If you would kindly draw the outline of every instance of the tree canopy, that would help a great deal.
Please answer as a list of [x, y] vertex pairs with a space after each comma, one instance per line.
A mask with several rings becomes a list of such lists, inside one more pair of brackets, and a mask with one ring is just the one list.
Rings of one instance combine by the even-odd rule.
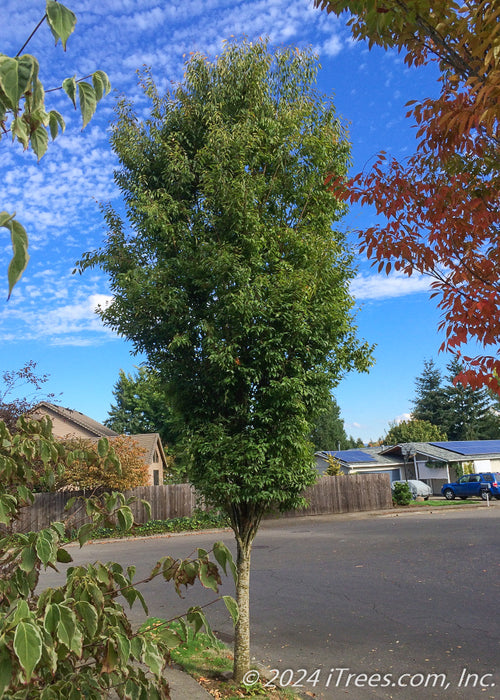
[[173, 413], [161, 384], [159, 374], [147, 367], [141, 366], [134, 375], [120, 370], [119, 378], [114, 387], [113, 394], [115, 401], [108, 412], [109, 417], [104, 421], [105, 425], [119, 433], [130, 434], [153, 432], [158, 432], [165, 447], [168, 447], [170, 453], [175, 455], [174, 445], [179, 436], [179, 429], [174, 418]]
[[340, 408], [335, 398], [331, 396], [329, 402], [323, 411], [319, 415], [316, 420], [311, 435], [311, 439], [316, 450], [345, 449], [356, 447], [363, 446], [363, 442], [360, 438], [356, 439], [351, 436], [348, 437], [346, 433], [343, 419], [341, 417]]
[[442, 373], [435, 363], [433, 359], [424, 361], [424, 368], [421, 374], [415, 379], [415, 397], [412, 401], [414, 408], [412, 412], [413, 418], [433, 424], [446, 432], [445, 425], [447, 426], [445, 389], [443, 385]]
[[109, 231], [105, 248], [84, 257], [80, 267], [99, 265], [109, 276], [114, 301], [101, 314], [103, 322], [131, 340], [162, 378], [174, 409], [183, 417], [191, 458], [190, 479], [208, 502], [227, 511], [237, 541], [239, 618], [235, 639], [235, 679], [239, 682], [250, 665], [248, 600], [251, 545], [263, 514], [271, 509], [288, 509], [302, 502], [301, 492], [316, 479], [310, 433], [317, 414], [328, 403], [330, 390], [347, 370], [368, 368], [370, 348], [357, 339], [349, 283], [355, 273], [343, 234], [331, 227], [346, 210], [323, 186], [326, 172], [346, 175], [350, 149], [331, 100], [316, 93], [317, 61], [310, 51], [283, 49], [271, 52], [266, 41], [228, 43], [214, 62], [197, 53], [188, 58], [183, 83], [161, 97], [149, 75], [143, 77], [144, 90], [151, 103], [151, 116], [143, 122], [126, 100], [120, 103], [111, 141], [122, 166], [115, 176], [125, 200], [131, 230], [109, 206], [104, 209]]
[[[56, 0], [46, 0], [46, 12], [17, 54], [11, 57], [0, 52], [0, 138], [10, 132], [13, 140], [20, 142], [26, 151], [31, 146], [39, 161], [47, 150], [50, 136], [52, 140], [66, 128], [63, 116], [56, 110], [46, 111], [45, 97], [46, 91], [39, 77], [40, 63], [34, 55], [22, 53], [36, 32], [46, 21], [57, 45], [59, 39], [65, 52], [68, 39], [76, 27], [77, 18], [72, 11]], [[76, 110], [78, 101], [84, 127], [89, 123], [95, 111], [97, 102], [112, 89], [105, 71], [97, 70], [85, 78], [91, 78], [92, 84], [84, 78], [77, 80], [74, 76], [65, 79], [59, 88], [67, 94]], [[9, 298], [15, 284], [19, 281], [29, 261], [27, 233], [21, 223], [15, 219], [15, 214], [0, 210], [0, 226], [10, 231], [13, 254], [8, 270]]]
[[411, 442], [446, 441], [446, 434], [440, 428], [427, 421], [413, 418], [409, 420], [404, 420], [398, 423], [391, 424], [389, 430], [383, 440], [385, 445], [393, 445], [401, 443]]
[[440, 96], [417, 103], [411, 101], [409, 114], [416, 122], [419, 142], [415, 154], [405, 162], [389, 159], [382, 152], [370, 172], [358, 174], [345, 183], [332, 174], [332, 189], [352, 202], [373, 205], [383, 221], [360, 233], [361, 247], [382, 271], [400, 270], [409, 275], [415, 272], [431, 275], [433, 294], [442, 312], [440, 327], [446, 334], [441, 347], [459, 355], [471, 340], [484, 348], [483, 354], [463, 356], [462, 378], [474, 387], [485, 385], [499, 394], [500, 359], [498, 353], [500, 318], [499, 252], [500, 134], [500, 53], [498, 49], [499, 4], [486, 0], [457, 3], [450, 0], [315, 0], [315, 5], [339, 15], [346, 11], [351, 13], [349, 24], [355, 38], [368, 40], [370, 45], [404, 50], [406, 64], [419, 66], [434, 62], [440, 70]]

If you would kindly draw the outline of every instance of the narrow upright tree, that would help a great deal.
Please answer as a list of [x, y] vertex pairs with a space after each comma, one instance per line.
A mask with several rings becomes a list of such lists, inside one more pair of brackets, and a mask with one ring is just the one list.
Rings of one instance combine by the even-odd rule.
[[328, 450], [345, 449], [351, 446], [347, 437], [344, 426], [344, 422], [340, 415], [340, 408], [332, 395], [329, 405], [325, 409], [318, 417], [313, 429], [311, 437], [315, 450]]
[[426, 421], [437, 427], [442, 431], [446, 433], [447, 420], [446, 415], [447, 394], [443, 382], [441, 372], [432, 359], [424, 362], [424, 368], [422, 374], [415, 379], [415, 398], [412, 402], [414, 406], [412, 414], [412, 418], [422, 421]]
[[129, 339], [159, 373], [169, 391], [169, 400], [185, 421], [192, 462], [190, 480], [208, 502], [227, 511], [237, 543], [239, 617], [235, 637], [234, 677], [239, 683], [250, 665], [249, 610], [250, 553], [262, 516], [272, 509], [287, 510], [303, 502], [302, 491], [316, 479], [309, 436], [318, 411], [328, 402], [330, 390], [347, 370], [368, 368], [371, 349], [357, 340], [349, 284], [354, 272], [344, 236], [331, 227], [344, 213], [344, 206], [329, 194], [323, 182], [327, 171], [345, 177], [349, 159], [349, 145], [330, 99], [320, 96], [314, 88], [318, 62], [309, 51], [282, 49], [271, 53], [266, 42], [227, 43], [215, 62], [195, 53], [187, 62], [184, 81], [162, 98], [149, 75], [144, 78], [145, 93], [152, 103], [151, 117], [142, 122], [130, 103], [121, 102], [111, 141], [122, 166], [115, 177], [125, 199], [131, 231], [111, 208], [104, 209], [110, 232], [104, 249], [84, 256], [81, 267], [98, 265], [109, 274], [114, 303], [100, 312], [104, 322]]

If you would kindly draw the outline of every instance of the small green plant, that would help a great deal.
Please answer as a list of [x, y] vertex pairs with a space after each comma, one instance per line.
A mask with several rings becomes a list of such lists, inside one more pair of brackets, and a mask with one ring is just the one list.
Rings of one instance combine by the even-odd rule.
[[[164, 520], [151, 520], [143, 524], [135, 525], [130, 529], [125, 530], [119, 527], [94, 527], [90, 533], [90, 539], [101, 539], [144, 536], [149, 536], [174, 532], [180, 532], [229, 527], [229, 522], [227, 516], [217, 510], [207, 511], [195, 510], [192, 516], [186, 516]], [[66, 539], [67, 542], [77, 539], [76, 530], [72, 530]]]
[[400, 506], [408, 505], [412, 499], [412, 495], [408, 483], [404, 482], [395, 483], [393, 489], [393, 500], [396, 505], [402, 505]]

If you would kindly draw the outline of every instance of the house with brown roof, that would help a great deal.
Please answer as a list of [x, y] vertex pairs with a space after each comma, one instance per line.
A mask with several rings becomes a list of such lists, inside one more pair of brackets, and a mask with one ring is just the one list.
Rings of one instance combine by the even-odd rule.
[[[62, 407], [42, 400], [31, 412], [32, 417], [40, 418], [46, 416], [50, 417], [53, 427], [53, 435], [57, 438], [77, 437], [94, 440], [103, 437], [113, 438], [120, 434], [76, 410]], [[164, 475], [167, 470], [167, 462], [165, 453], [159, 433], [147, 433], [130, 435], [146, 453], [144, 458], [149, 470], [149, 485], [159, 485], [163, 484]]]

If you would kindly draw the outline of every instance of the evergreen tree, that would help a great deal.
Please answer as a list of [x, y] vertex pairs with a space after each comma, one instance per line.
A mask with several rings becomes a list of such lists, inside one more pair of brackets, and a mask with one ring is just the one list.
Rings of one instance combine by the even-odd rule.
[[500, 417], [495, 409], [491, 395], [486, 388], [473, 388], [454, 381], [463, 368], [459, 360], [455, 357], [447, 366], [448, 373], [443, 382], [441, 373], [432, 360], [424, 362], [424, 370], [421, 376], [416, 379], [416, 397], [413, 401], [414, 409], [411, 417], [420, 421], [426, 421], [437, 427], [447, 437], [441, 439], [454, 440], [498, 439], [500, 435]]
[[332, 395], [329, 405], [325, 410], [318, 418], [311, 436], [312, 441], [316, 450], [329, 450], [346, 449], [348, 445], [348, 440], [344, 426], [344, 422], [340, 415], [340, 409], [334, 397]]
[[350, 435], [347, 440], [346, 444], [345, 449], [356, 448], [360, 448], [364, 447], [364, 441], [360, 438], [355, 438], [351, 435]]
[[454, 383], [455, 378], [463, 371], [463, 367], [458, 359], [454, 358], [447, 366], [448, 374], [448, 384], [446, 388], [446, 419], [448, 440], [498, 439], [499, 435], [499, 419], [492, 410], [492, 402], [487, 389], [483, 388], [474, 389], [468, 386], [464, 386], [460, 381]]
[[175, 452], [175, 445], [179, 438], [180, 428], [175, 419], [157, 373], [146, 367], [140, 367], [135, 376], [120, 369], [119, 378], [114, 387], [113, 394], [115, 401], [108, 412], [109, 418], [104, 421], [105, 425], [118, 433], [131, 434], [158, 432], [163, 443], [168, 449], [171, 454]]
[[440, 370], [436, 367], [435, 362], [431, 359], [424, 362], [424, 369], [422, 373], [416, 380], [416, 398], [412, 401], [414, 408], [412, 414], [412, 418], [422, 421], [426, 421], [439, 428], [442, 432], [446, 433], [447, 394], [445, 388], [442, 383], [442, 378]]

